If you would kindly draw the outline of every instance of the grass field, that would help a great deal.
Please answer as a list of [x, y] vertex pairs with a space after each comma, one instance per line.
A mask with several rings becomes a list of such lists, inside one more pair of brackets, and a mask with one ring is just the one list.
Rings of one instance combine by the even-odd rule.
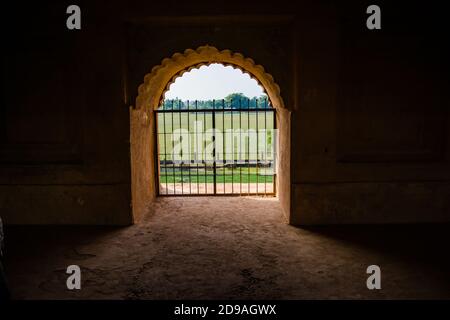
[[[228, 190], [231, 185], [238, 184], [240, 189], [242, 184], [247, 184], [247, 188], [251, 188], [258, 190], [266, 190], [274, 181], [273, 163], [276, 155], [273, 151], [275, 139], [274, 126], [274, 110], [262, 110], [257, 112], [240, 111], [226, 112], [216, 112], [214, 116], [212, 112], [180, 112], [158, 113], [157, 117], [158, 125], [158, 144], [160, 167], [159, 181], [162, 189], [173, 188], [183, 190], [183, 186], [189, 188], [194, 184], [196, 188], [201, 188], [210, 189], [207, 185], [215, 183]], [[213, 156], [212, 129], [214, 124], [216, 129], [215, 152], [215, 157]], [[225, 167], [220, 164], [222, 159], [227, 163], [235, 163], [235, 168]], [[184, 164], [173, 163], [173, 150], [175, 150], [176, 160], [184, 160]], [[212, 164], [214, 158], [217, 162], [215, 178]], [[203, 160], [211, 161], [206, 167]], [[248, 131], [253, 131], [253, 135], [249, 136]], [[180, 135], [180, 129], [185, 131]]]
[[[232, 182], [237, 183], [241, 182], [244, 183], [273, 183], [273, 171], [269, 168], [247, 168], [224, 169], [222, 168], [217, 168], [216, 173], [216, 183], [230, 183]], [[214, 183], [214, 175], [212, 169], [199, 168], [197, 173], [197, 168], [189, 169], [184, 169], [181, 172], [180, 168], [168, 168], [162, 167], [160, 173], [160, 183], [205, 183]]]
[[[216, 159], [234, 160], [264, 160], [271, 161], [274, 157], [272, 150], [274, 146], [274, 110], [262, 110], [257, 112], [215, 112], [216, 140]], [[158, 113], [158, 147], [160, 161], [172, 160], [172, 151], [181, 149], [185, 159], [212, 160], [208, 152], [212, 149], [205, 148], [205, 143], [212, 145], [213, 114], [209, 112], [172, 112], [168, 113]], [[257, 133], [250, 140], [247, 133], [250, 129]], [[180, 132], [178, 128], [184, 130], [186, 136], [180, 138]], [[175, 128], [175, 136], [173, 134]]]

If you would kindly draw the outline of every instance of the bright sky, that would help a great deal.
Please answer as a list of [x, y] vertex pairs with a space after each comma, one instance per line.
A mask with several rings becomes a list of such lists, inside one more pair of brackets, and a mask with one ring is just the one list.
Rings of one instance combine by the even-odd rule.
[[170, 86], [169, 90], [165, 93], [165, 99], [171, 99], [178, 98], [182, 100], [201, 100], [224, 99], [228, 94], [235, 93], [242, 93], [250, 98], [265, 95], [263, 88], [253, 79], [247, 74], [238, 69], [220, 64], [212, 64], [208, 66], [202, 66], [185, 73], [180, 77], [176, 78], [174, 83]]

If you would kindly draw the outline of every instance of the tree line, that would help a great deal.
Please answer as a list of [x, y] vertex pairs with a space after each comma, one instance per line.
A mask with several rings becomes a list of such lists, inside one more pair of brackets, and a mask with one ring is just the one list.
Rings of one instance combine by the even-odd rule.
[[233, 93], [228, 95], [224, 99], [210, 100], [206, 100], [184, 101], [178, 98], [172, 99], [165, 99], [162, 104], [161, 108], [169, 110], [177, 110], [200, 109], [224, 109], [246, 109], [251, 108], [264, 109], [271, 108], [270, 102], [265, 94], [258, 97], [253, 97], [251, 98], [246, 96], [242, 93]]

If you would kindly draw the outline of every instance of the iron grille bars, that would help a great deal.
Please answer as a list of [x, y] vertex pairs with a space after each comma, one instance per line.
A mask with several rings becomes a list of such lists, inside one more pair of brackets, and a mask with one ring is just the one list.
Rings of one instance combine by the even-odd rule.
[[[239, 99], [227, 101], [222, 100], [212, 100], [211, 106], [202, 101], [188, 101], [184, 102], [180, 100], [166, 102], [156, 111], [157, 153], [158, 190], [160, 195], [269, 195], [275, 195], [275, 173], [273, 169], [275, 158], [273, 150], [275, 143], [273, 132], [275, 128], [275, 110], [269, 105], [267, 100], [261, 101], [254, 99]], [[268, 121], [271, 115], [274, 121]], [[203, 172], [199, 171], [202, 163]], [[272, 149], [272, 154], [267, 153]]]

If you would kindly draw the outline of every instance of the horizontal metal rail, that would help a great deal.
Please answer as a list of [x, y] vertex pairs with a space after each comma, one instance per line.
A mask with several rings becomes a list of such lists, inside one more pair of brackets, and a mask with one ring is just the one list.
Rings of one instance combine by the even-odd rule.
[[217, 108], [213, 109], [208, 108], [206, 109], [179, 109], [181, 110], [176, 109], [172, 110], [173, 109], [156, 109], [155, 111], [158, 113], [176, 113], [197, 112], [201, 113], [206, 112], [274, 112], [274, 110], [272, 109], [250, 108], [242, 108], [236, 109], [226, 108], [228, 109]]

